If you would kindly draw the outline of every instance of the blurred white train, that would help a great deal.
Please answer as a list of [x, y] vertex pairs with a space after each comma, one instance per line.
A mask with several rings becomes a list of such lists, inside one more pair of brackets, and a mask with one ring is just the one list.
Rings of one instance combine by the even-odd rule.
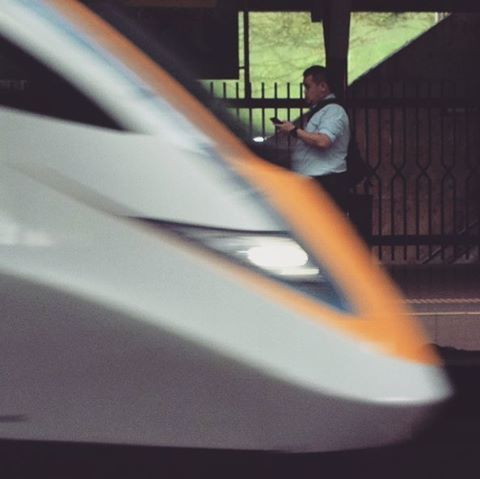
[[375, 265], [349, 225], [315, 184], [261, 160], [163, 68], [97, 14], [74, 0], [0, 0], [0, 58], [3, 81], [0, 88], [0, 438], [181, 447], [295, 451], [329, 451], [376, 446], [405, 439], [452, 393], [441, 364], [386, 275]]

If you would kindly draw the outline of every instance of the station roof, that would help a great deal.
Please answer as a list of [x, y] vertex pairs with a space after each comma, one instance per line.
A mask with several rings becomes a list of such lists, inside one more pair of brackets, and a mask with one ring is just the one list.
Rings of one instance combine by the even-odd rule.
[[[351, 7], [352, 11], [402, 12], [476, 12], [480, 12], [480, 2], [469, 0], [351, 0]], [[250, 0], [243, 2], [240, 0], [237, 4], [245, 3], [250, 11], [309, 11], [326, 2], [321, 0]]]
[[[330, 0], [124, 0], [125, 4], [132, 6], [157, 7], [191, 7], [206, 8], [213, 7], [219, 4], [229, 4], [238, 10], [259, 11], [314, 11]], [[400, 12], [480, 12], [480, 2], [476, 0], [351, 0], [352, 11]]]

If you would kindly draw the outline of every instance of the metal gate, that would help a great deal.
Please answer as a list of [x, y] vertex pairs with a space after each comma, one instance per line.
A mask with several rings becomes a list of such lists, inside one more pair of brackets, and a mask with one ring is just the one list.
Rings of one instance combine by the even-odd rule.
[[[364, 82], [350, 88], [348, 102], [350, 116], [361, 152], [374, 171], [370, 183], [357, 188], [358, 192], [372, 195], [370, 246], [383, 263], [475, 262], [479, 260], [480, 162], [480, 98], [473, 85], [466, 82], [428, 82], [424, 81]], [[291, 120], [306, 112], [302, 99], [302, 85], [274, 85], [269, 89], [262, 83], [254, 96], [242, 98], [239, 84], [230, 85], [224, 82], [219, 92], [211, 86], [212, 93], [225, 99], [234, 113], [246, 126], [250, 137], [270, 137], [270, 142], [279, 142], [277, 163], [288, 166], [281, 155], [284, 151], [268, 118], [274, 116]], [[267, 96], [266, 91], [274, 93]]]

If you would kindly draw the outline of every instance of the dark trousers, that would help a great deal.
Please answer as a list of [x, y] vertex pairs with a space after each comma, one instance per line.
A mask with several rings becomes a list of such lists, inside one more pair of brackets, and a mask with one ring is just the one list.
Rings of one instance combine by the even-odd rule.
[[347, 172], [342, 173], [336, 173], [319, 176], [313, 176], [312, 178], [319, 183], [322, 187], [331, 197], [338, 206], [344, 213], [348, 213], [348, 193]]

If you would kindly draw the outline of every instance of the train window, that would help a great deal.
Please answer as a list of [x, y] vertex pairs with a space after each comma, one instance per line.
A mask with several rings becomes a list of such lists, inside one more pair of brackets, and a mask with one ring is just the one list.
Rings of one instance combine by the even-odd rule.
[[117, 130], [123, 129], [119, 124], [75, 87], [36, 59], [4, 38], [0, 37], [0, 105], [48, 116]]

